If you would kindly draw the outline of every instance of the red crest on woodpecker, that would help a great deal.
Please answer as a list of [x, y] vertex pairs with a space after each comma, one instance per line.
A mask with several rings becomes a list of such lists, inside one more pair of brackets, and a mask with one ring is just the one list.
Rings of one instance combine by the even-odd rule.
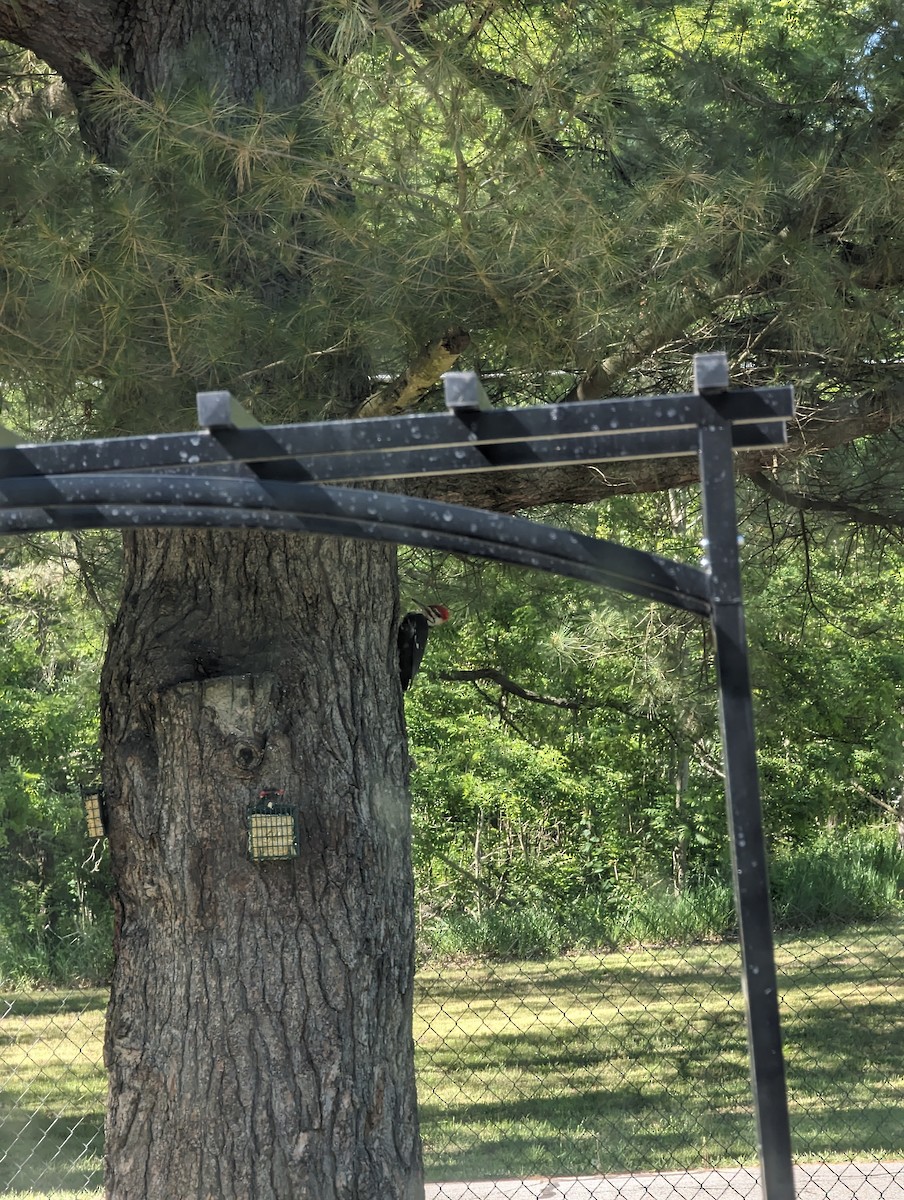
[[432, 626], [447, 622], [450, 618], [450, 610], [444, 605], [438, 604], [436, 605], [425, 605], [421, 606], [429, 625]]

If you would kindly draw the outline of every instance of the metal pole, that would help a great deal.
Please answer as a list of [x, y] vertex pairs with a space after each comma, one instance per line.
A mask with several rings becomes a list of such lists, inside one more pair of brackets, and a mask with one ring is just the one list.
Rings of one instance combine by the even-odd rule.
[[732, 853], [733, 882], [739, 925], [752, 1087], [764, 1200], [795, 1200], [785, 1072], [781, 1035], [765, 844], [756, 758], [752, 700], [738, 554], [738, 536], [730, 427], [713, 408], [713, 421], [700, 429], [700, 459], [705, 537], [711, 576], [712, 600], [711, 624], [715, 644], [729, 833]]

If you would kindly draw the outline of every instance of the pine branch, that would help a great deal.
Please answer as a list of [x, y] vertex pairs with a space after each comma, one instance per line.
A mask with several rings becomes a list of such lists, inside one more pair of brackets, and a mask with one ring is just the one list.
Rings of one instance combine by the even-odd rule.
[[[454, 68], [462, 80], [479, 91], [504, 114], [514, 128], [526, 131], [541, 155], [552, 160], [564, 160], [567, 154], [564, 146], [544, 128], [534, 115], [533, 89], [525, 82], [469, 58], [454, 58]], [[399, 32], [411, 48], [425, 55], [437, 55], [443, 48], [425, 31], [418, 20], [412, 19]]]
[[751, 481], [769, 496], [792, 508], [802, 511], [820, 512], [838, 516], [855, 524], [879, 527], [890, 531], [899, 530], [904, 526], [904, 520], [896, 517], [892, 514], [886, 514], [862, 508], [839, 499], [827, 500], [788, 489], [761, 471], [755, 471], [748, 474]]
[[772, 271], [786, 252], [787, 229], [783, 229], [768, 240], [738, 268], [727, 270], [722, 278], [707, 291], [698, 286], [688, 289], [686, 302], [675, 306], [658, 321], [649, 325], [638, 336], [594, 367], [561, 398], [561, 403], [605, 398], [611, 394], [616, 384], [630, 371], [639, 366], [663, 348], [672, 344], [690, 340], [701, 321], [717, 319], [720, 307], [727, 304], [735, 307], [740, 296], [761, 291], [763, 278]]
[[522, 686], [497, 669], [490, 667], [483, 667], [469, 670], [459, 670], [439, 673], [437, 677], [443, 681], [454, 682], [490, 682], [499, 687], [504, 693], [514, 695], [531, 702], [571, 711], [579, 711], [588, 707], [600, 707], [600, 703], [580, 701], [573, 701], [557, 697], [546, 696]]
[[508, 710], [507, 703], [507, 693], [501, 691], [494, 697], [476, 682], [472, 682], [472, 687], [486, 704], [495, 711], [501, 724], [512, 730], [521, 740], [530, 745], [535, 749], [540, 749], [541, 742], [536, 736], [532, 736], [515, 721]]
[[373, 394], [360, 406], [355, 415], [359, 417], [368, 417], [392, 415], [412, 408], [437, 383], [444, 372], [451, 370], [458, 358], [470, 343], [470, 336], [465, 330], [458, 328], [449, 331], [426, 346], [400, 376]]
[[[453, 503], [511, 513], [549, 504], [566, 503], [591, 503], [612, 496], [655, 492], [695, 485], [700, 478], [696, 458], [689, 456], [557, 467], [539, 471], [511, 471], [440, 476], [409, 491]], [[803, 409], [797, 423], [790, 426], [788, 447], [778, 450], [741, 452], [735, 456], [735, 471], [741, 476], [772, 470], [777, 459], [786, 464], [820, 451], [846, 445], [860, 438], [886, 433], [900, 418], [904, 401], [898, 381], [893, 379], [854, 396], [847, 396], [816, 409]]]
[[[570, 147], [553, 135], [535, 115], [538, 106], [535, 87], [524, 80], [494, 68], [474, 58], [463, 56], [450, 60], [460, 79], [479, 92], [505, 116], [514, 130], [526, 135], [533, 146], [542, 157], [553, 162], [564, 162], [570, 155]], [[428, 9], [420, 5], [409, 11], [408, 19], [391, 32], [390, 40], [403, 41], [413, 50], [425, 56], [439, 56], [446, 48], [426, 31], [422, 23], [427, 17], [452, 5], [441, 4]], [[599, 125], [597, 118], [585, 108], [574, 89], [558, 87], [556, 92], [575, 117], [592, 130]], [[607, 149], [605, 157], [615, 177], [627, 186], [633, 186], [633, 181], [618, 155]], [[466, 39], [471, 40], [491, 15], [489, 10], [476, 19]]]
[[[517, 726], [505, 709], [504, 701], [506, 696], [515, 696], [526, 701], [569, 712], [607, 709], [645, 725], [652, 723], [674, 741], [676, 736], [668, 723], [661, 720], [653, 712], [644, 712], [629, 704], [615, 700], [610, 696], [600, 699], [580, 698], [575, 700], [545, 695], [523, 686], [496, 668], [486, 666], [477, 668], [436, 673], [432, 677], [447, 682], [459, 682], [470, 683], [484, 700], [499, 713], [500, 719], [526, 741], [539, 745]], [[494, 698], [481, 687], [480, 683], [491, 683], [500, 689], [500, 695]], [[703, 754], [702, 748], [698, 747], [699, 754]]]
[[527, 701], [556, 708], [561, 710], [577, 712], [592, 709], [608, 708], [630, 717], [643, 720], [648, 719], [645, 715], [629, 705], [617, 702], [609, 698], [594, 700], [585, 697], [575, 700], [545, 695], [525, 687], [495, 668], [487, 666], [465, 670], [460, 670], [438, 673], [436, 678], [450, 682], [468, 682], [472, 683], [487, 682], [498, 686], [503, 694], [516, 696]]

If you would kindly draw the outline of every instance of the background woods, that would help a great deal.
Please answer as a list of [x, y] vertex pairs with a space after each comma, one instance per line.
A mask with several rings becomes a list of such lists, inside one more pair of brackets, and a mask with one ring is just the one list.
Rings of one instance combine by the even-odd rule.
[[[420, 954], [487, 952], [533, 955], [640, 940], [721, 936], [733, 930], [718, 733], [707, 636], [694, 618], [518, 571], [406, 552], [402, 564], [404, 587], [413, 597], [443, 597], [454, 618], [432, 634], [424, 665], [405, 700], [410, 741]], [[898, 548], [824, 518], [772, 515], [772, 524], [757, 519], [772, 502], [751, 486], [747, 494], [746, 582], [757, 691], [759, 744], [778, 925], [791, 929], [873, 918], [899, 910], [904, 861], [900, 853], [903, 647]], [[109, 887], [105, 854], [85, 839], [78, 788], [97, 770], [94, 686], [102, 633], [95, 609], [78, 594], [78, 578], [47, 550], [41, 566], [21, 547], [27, 566], [9, 567], [4, 678], [8, 720], [7, 849], [15, 868], [4, 878], [2, 968], [7, 981], [105, 979], [109, 966]], [[551, 519], [670, 554], [693, 556], [697, 522], [692, 499], [684, 501], [682, 529], [667, 520], [676, 498], [667, 495], [617, 501], [579, 514], [549, 513]]]

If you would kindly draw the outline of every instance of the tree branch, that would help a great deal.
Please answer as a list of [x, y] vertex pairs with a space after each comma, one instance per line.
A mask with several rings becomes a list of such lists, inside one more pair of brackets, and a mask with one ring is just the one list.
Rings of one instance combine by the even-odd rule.
[[[504, 906], [508, 906], [512, 902], [497, 895], [496, 889], [485, 883], [471, 872], [440, 851], [435, 846], [431, 845], [426, 849], [430, 857], [441, 862], [460, 877], [494, 901]], [[415, 833], [415, 841], [419, 841]]]
[[[410, 492], [453, 503], [511, 513], [544, 505], [590, 503], [616, 495], [654, 492], [697, 484], [700, 476], [695, 456], [676, 458], [660, 458], [557, 467], [534, 471], [505, 471], [441, 476], [411, 487]], [[740, 476], [771, 470], [777, 459], [786, 464], [813, 453], [839, 447], [860, 438], [883, 434], [900, 421], [904, 404], [904, 386], [894, 378], [854, 397], [845, 397], [818, 408], [801, 408], [797, 421], [790, 426], [787, 448], [741, 452], [735, 456], [735, 469]]]
[[[458, 0], [420, 0], [409, 4], [405, 18], [394, 26], [391, 35], [424, 56], [445, 57], [462, 80], [485, 96], [508, 120], [513, 130], [526, 135], [538, 153], [547, 160], [563, 161], [569, 157], [569, 147], [550, 131], [558, 126], [557, 114], [552, 114], [546, 128], [535, 114], [538, 96], [535, 85], [490, 66], [476, 58], [461, 56], [448, 58], [446, 43], [435, 38], [423, 25], [429, 18], [454, 6]], [[591, 129], [601, 127], [603, 123], [584, 107], [580, 97], [573, 89], [558, 86], [555, 94], [567, 103], [571, 114]], [[608, 148], [602, 152], [614, 175], [620, 182], [632, 186], [632, 180], [618, 155]], [[472, 18], [471, 28], [461, 41], [462, 45], [471, 42], [481, 31], [492, 14], [492, 3]], [[624, 107], [625, 100], [623, 95], [618, 103]]]
[[[652, 723], [671, 739], [676, 740], [674, 732], [667, 723], [658, 719], [654, 713], [640, 711], [631, 705], [607, 697], [603, 699], [589, 699], [585, 697], [575, 700], [545, 695], [524, 687], [496, 668], [486, 666], [477, 668], [436, 673], [433, 677], [444, 681], [470, 683], [484, 700], [499, 713], [500, 718], [525, 740], [535, 745], [539, 744], [518, 728], [504, 708], [504, 698], [510, 694], [530, 702], [570, 712], [607, 709], [645, 725]], [[478, 685], [484, 681], [500, 688], [499, 698], [494, 698]]]
[[579, 711], [585, 708], [602, 706], [596, 702], [571, 701], [563, 698], [546, 696], [522, 686], [497, 669], [490, 667], [483, 667], [469, 670], [459, 670], [439, 673], [437, 677], [443, 681], [456, 682], [489, 682], [495, 684], [504, 692], [532, 702], [570, 711]]
[[749, 472], [749, 477], [753, 483], [771, 497], [792, 508], [802, 511], [822, 512], [839, 516], [857, 525], [869, 525], [892, 530], [900, 530], [904, 522], [892, 515], [880, 513], [847, 503], [840, 499], [830, 501], [787, 489], [776, 480], [759, 471]]
[[620, 349], [596, 365], [561, 398], [562, 403], [605, 398], [629, 371], [639, 366], [663, 347], [690, 340], [699, 322], [719, 316], [719, 307], [724, 304], [736, 305], [739, 296], [761, 290], [761, 280], [786, 253], [785, 235], [788, 231], [783, 229], [773, 236], [739, 267], [725, 270], [721, 279], [707, 290], [697, 287], [689, 290], [686, 301], [671, 308], [656, 325], [648, 325]]
[[444, 372], [451, 370], [458, 358], [470, 343], [470, 336], [465, 330], [458, 328], [449, 331], [426, 346], [400, 376], [373, 394], [360, 406], [355, 415], [359, 417], [372, 417], [396, 414], [411, 408], [437, 383]]
[[857, 781], [852, 781], [852, 787], [859, 794], [894, 818], [899, 821], [904, 817], [904, 806], [900, 805], [894, 806], [888, 803], [884, 800], [876, 796]]
[[113, 64], [115, 39], [118, 27], [117, 6], [104, 0], [0, 0], [0, 39], [30, 50], [55, 70], [76, 94], [93, 83], [96, 77], [92, 63], [105, 66]]

